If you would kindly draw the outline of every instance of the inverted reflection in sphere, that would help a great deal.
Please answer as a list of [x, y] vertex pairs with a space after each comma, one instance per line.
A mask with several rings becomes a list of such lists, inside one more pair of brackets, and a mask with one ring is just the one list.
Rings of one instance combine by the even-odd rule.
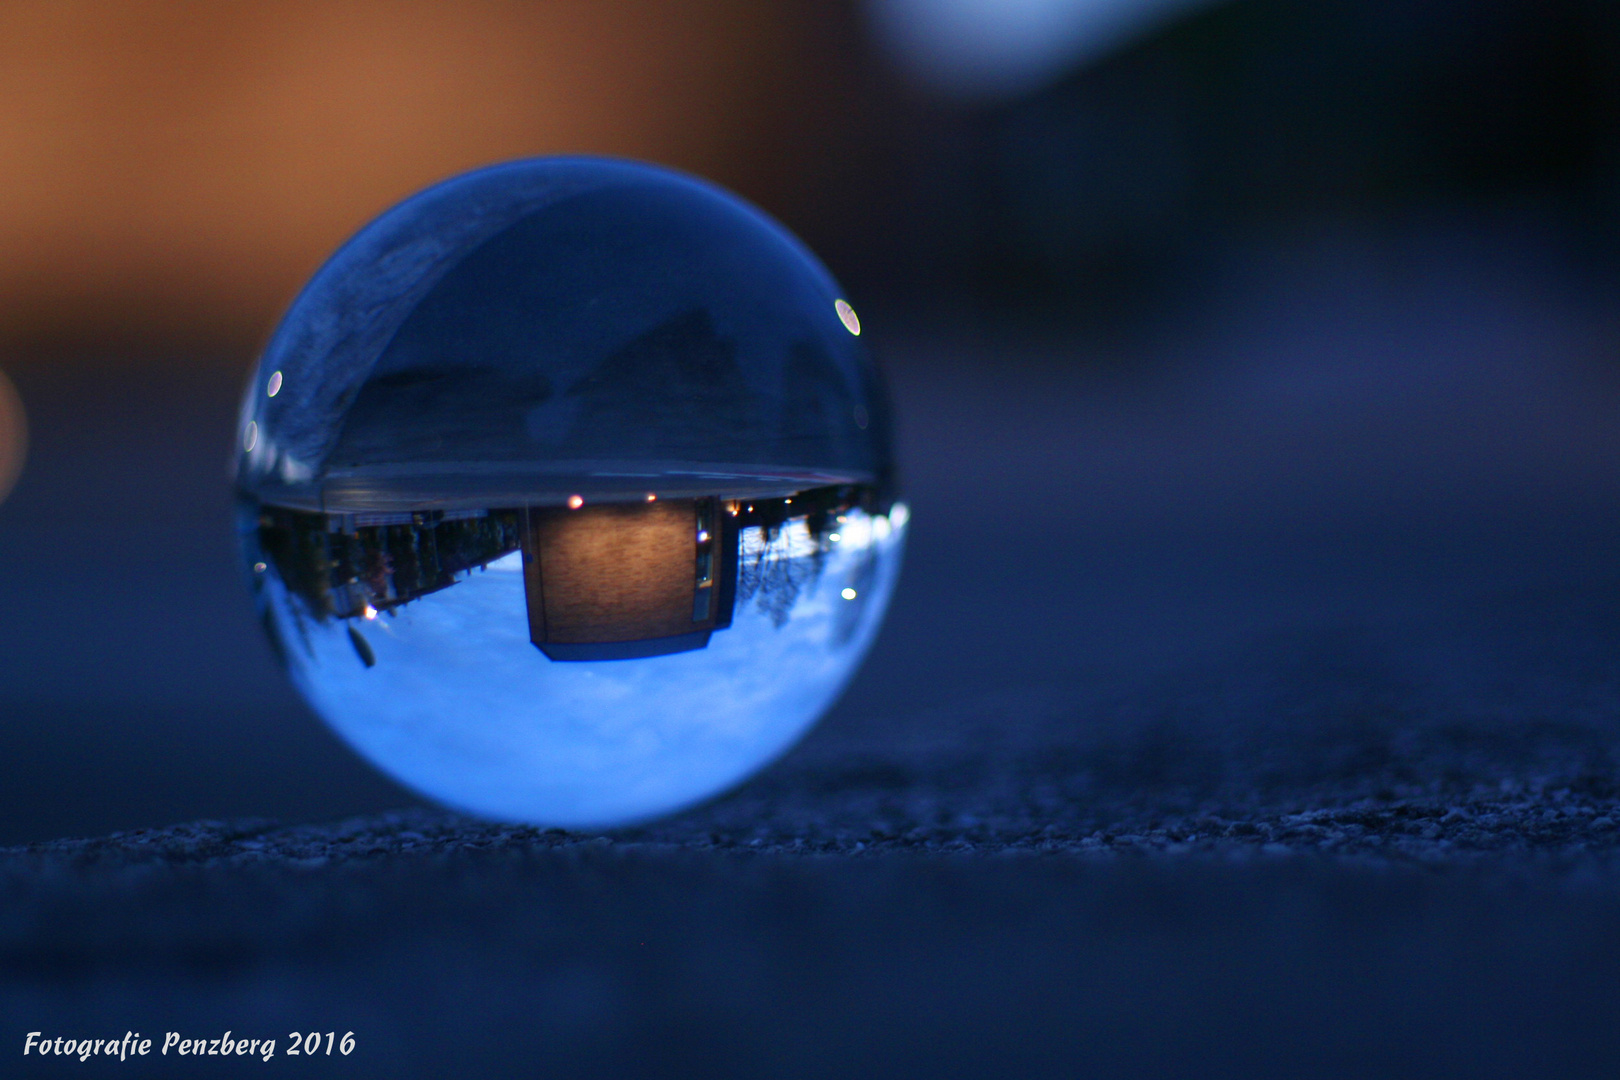
[[386, 771], [437, 800], [481, 815], [553, 825], [602, 825], [655, 816], [719, 792], [780, 754], [822, 714], [852, 675], [873, 637], [897, 575], [907, 513], [895, 499], [886, 400], [850, 307], [824, 269], [792, 236], [751, 207], [703, 182], [644, 165], [587, 159], [541, 159], [483, 169], [436, 186], [386, 213], [344, 246], [305, 288], [265, 352], [247, 392], [238, 438], [243, 543], [262, 617], [299, 688], [346, 740]]

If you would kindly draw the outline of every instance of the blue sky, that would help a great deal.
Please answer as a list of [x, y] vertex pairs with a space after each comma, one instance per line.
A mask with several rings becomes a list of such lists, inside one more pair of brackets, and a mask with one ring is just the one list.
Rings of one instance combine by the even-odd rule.
[[[363, 755], [392, 776], [442, 803], [483, 816], [561, 826], [600, 826], [653, 817], [720, 792], [782, 753], [814, 723], [842, 690], [869, 646], [897, 577], [905, 529], [856, 512], [842, 529], [815, 584], [801, 593], [787, 623], [777, 628], [755, 603], [739, 599], [732, 627], [715, 633], [707, 649], [634, 661], [552, 662], [529, 641], [520, 554], [513, 553], [456, 585], [401, 607], [397, 617], [356, 623], [377, 654], [374, 668], [362, 666], [340, 621], [319, 625], [306, 619], [308, 646], [294, 634], [285, 642], [296, 680], [318, 712]], [[804, 559], [814, 544], [800, 520], [788, 528], [789, 558]], [[290, 626], [289, 596], [273, 581], [268, 588], [279, 621]], [[868, 558], [878, 561], [854, 600], [843, 598]], [[855, 632], [840, 643], [839, 623], [851, 613], [854, 604]]]

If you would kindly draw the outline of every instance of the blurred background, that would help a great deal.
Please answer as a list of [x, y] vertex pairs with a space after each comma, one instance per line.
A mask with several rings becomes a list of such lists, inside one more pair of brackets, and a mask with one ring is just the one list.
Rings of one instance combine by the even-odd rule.
[[1278, 626], [1351, 620], [1483, 587], [1591, 590], [1610, 582], [1620, 480], [1620, 307], [1620, 8], [1600, 0], [773, 0], [557, 0], [544, 4], [106, 2], [0, 3], [0, 354], [22, 408], [0, 387], [0, 482], [28, 454], [0, 516], [0, 844], [238, 814], [306, 821], [411, 802], [328, 734], [285, 687], [253, 622], [232, 551], [227, 468], [235, 399], [253, 356], [302, 282], [347, 235], [401, 197], [463, 169], [528, 154], [587, 153], [643, 158], [705, 175], [756, 202], [802, 236], [843, 282], [894, 381], [917, 537], [889, 630], [829, 729], [853, 730], [1018, 686], [1141, 677]]

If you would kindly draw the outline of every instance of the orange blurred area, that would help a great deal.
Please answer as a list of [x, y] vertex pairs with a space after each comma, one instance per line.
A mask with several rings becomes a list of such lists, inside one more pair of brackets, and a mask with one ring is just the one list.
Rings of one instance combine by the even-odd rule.
[[771, 155], [773, 121], [789, 101], [813, 98], [819, 65], [790, 41], [813, 12], [795, 4], [690, 0], [410, 3], [361, 0], [336, 4], [299, 0], [222, 4], [197, 1], [12, 3], [0, 3], [0, 349], [14, 354], [76, 346], [147, 341], [242, 345], [260, 341], [301, 283], [338, 243], [382, 209], [431, 182], [481, 164], [534, 154], [589, 153], [644, 158], [700, 173], [750, 193]]

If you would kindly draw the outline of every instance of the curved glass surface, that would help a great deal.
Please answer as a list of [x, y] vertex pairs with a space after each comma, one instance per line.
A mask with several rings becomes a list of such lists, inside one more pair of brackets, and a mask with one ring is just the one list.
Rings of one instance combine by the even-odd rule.
[[435, 799], [476, 814], [553, 825], [603, 825], [651, 817], [715, 794], [766, 763], [804, 733], [841, 691], [872, 639], [897, 575], [907, 516], [895, 490], [887, 403], [853, 310], [822, 266], [784, 229], [731, 195], [694, 179], [638, 163], [542, 158], [480, 170], [430, 189], [381, 216], [340, 250], [302, 292], [259, 362], [241, 412], [237, 477], [244, 550], [263, 621], [299, 688], [340, 734], [381, 768]]

